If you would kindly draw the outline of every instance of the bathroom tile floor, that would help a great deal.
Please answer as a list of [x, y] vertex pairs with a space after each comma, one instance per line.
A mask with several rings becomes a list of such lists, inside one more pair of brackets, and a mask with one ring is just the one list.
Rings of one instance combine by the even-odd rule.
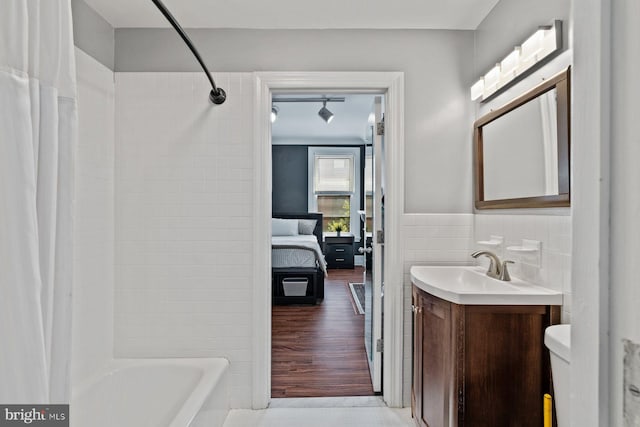
[[269, 409], [261, 410], [231, 410], [223, 427], [378, 427], [408, 427], [413, 426], [410, 408], [397, 409], [386, 407], [379, 397], [348, 397], [344, 398], [275, 399], [273, 399]]

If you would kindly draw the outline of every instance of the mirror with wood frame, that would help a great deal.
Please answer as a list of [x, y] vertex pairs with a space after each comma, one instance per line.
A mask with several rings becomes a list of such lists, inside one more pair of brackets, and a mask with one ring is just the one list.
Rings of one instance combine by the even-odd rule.
[[502, 107], [483, 116], [474, 123], [474, 150], [475, 208], [480, 209], [538, 208], [570, 206], [570, 67]]

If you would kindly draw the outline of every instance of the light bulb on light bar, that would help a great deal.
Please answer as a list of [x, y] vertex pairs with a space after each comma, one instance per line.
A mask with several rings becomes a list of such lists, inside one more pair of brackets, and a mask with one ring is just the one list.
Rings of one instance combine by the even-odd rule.
[[500, 64], [501, 70], [500, 80], [506, 82], [512, 79], [516, 74], [520, 61], [520, 47], [516, 47], [509, 55], [502, 60]]
[[487, 97], [492, 93], [498, 88], [498, 84], [500, 81], [500, 64], [496, 64], [484, 77], [484, 81], [483, 98]]
[[490, 70], [477, 82], [471, 87], [471, 94], [472, 100], [479, 98], [481, 93], [483, 101], [485, 100], [514, 80], [514, 79], [528, 71], [562, 47], [562, 21], [556, 20], [552, 25], [541, 27], [518, 47], [518, 46], [499, 63]]
[[555, 33], [559, 30], [555, 26], [551, 26], [544, 29], [541, 50], [539, 53], [540, 59], [551, 53], [559, 48], [557, 34]]
[[484, 78], [480, 78], [471, 88], [471, 100], [475, 100], [482, 96], [484, 89]]
[[537, 63], [541, 61], [560, 48], [559, 42], [561, 33], [561, 25], [556, 23], [555, 25], [540, 28], [528, 39], [523, 44], [521, 50], [521, 59], [518, 74], [523, 73], [532, 67]]
[[539, 29], [522, 44], [521, 49], [521, 60], [523, 65], [532, 63], [536, 61], [536, 57], [542, 48], [542, 44], [544, 36], [544, 29]]

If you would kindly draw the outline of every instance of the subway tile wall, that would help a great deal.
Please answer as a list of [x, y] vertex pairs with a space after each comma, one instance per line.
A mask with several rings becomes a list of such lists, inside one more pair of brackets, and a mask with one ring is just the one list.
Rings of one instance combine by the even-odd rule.
[[[496, 251], [501, 259], [510, 259], [517, 262], [509, 268], [513, 276], [556, 290], [563, 292], [562, 323], [569, 323], [571, 310], [571, 218], [568, 211], [566, 215], [516, 215], [494, 214], [478, 214], [474, 215], [474, 249], [481, 249], [480, 245], [475, 244], [478, 241], [489, 240], [489, 235], [496, 235], [503, 236], [505, 240], [501, 249]], [[509, 246], [518, 246], [522, 245], [522, 239], [541, 241], [541, 257], [539, 266], [532, 261], [505, 249]]]
[[78, 142], [75, 163], [76, 173], [74, 213], [74, 267], [71, 376], [74, 386], [108, 363], [113, 356], [114, 223], [114, 73], [81, 50], [75, 49], [78, 90]]
[[404, 260], [404, 337], [403, 400], [405, 406], [410, 406], [410, 402], [412, 363], [412, 315], [410, 310], [411, 304], [411, 282], [409, 269], [413, 265], [438, 265], [449, 264], [454, 265], [471, 264], [470, 254], [473, 248], [473, 237], [474, 215], [470, 214], [403, 214], [402, 219], [403, 246]]
[[253, 183], [252, 120], [253, 87], [251, 73], [216, 73], [216, 81], [230, 94], [224, 105], [214, 106], [209, 103], [207, 82], [201, 73], [116, 73], [116, 170], [115, 349], [115, 357], [227, 357], [231, 363], [231, 407], [251, 407], [252, 287]]

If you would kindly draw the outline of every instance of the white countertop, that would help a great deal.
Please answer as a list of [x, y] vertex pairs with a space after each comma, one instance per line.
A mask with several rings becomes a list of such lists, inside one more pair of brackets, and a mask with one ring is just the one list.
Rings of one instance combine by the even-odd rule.
[[509, 283], [486, 276], [486, 269], [481, 267], [457, 266], [412, 266], [410, 270], [412, 283], [424, 291], [437, 297], [456, 304], [465, 305], [563, 305], [563, 293], [514, 278]]

